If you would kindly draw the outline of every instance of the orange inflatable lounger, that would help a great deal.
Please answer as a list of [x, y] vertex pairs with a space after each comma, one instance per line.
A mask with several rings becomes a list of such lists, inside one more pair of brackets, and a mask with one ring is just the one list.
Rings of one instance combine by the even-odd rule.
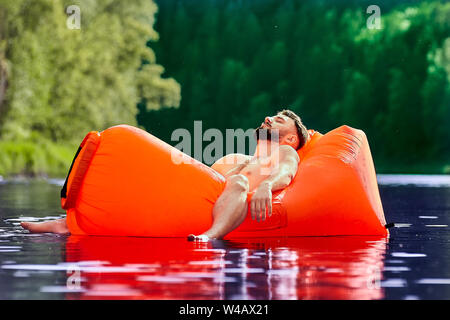
[[[212, 208], [223, 190], [225, 183], [224, 177], [211, 168], [192, 158], [143, 130], [128, 125], [119, 125], [100, 132], [90, 132], [83, 140], [73, 162], [61, 193], [62, 207], [67, 213], [67, 224], [72, 235], [144, 236], [149, 237], [185, 237], [190, 233], [199, 234], [210, 228], [212, 221]], [[342, 126], [323, 135], [310, 129], [307, 144], [299, 150], [300, 162], [296, 176], [288, 187], [273, 194], [273, 215], [262, 222], [253, 221], [249, 214], [242, 224], [224, 238], [356, 235], [387, 235], [386, 223], [381, 202], [373, 163], [367, 139], [363, 131], [346, 126]]]

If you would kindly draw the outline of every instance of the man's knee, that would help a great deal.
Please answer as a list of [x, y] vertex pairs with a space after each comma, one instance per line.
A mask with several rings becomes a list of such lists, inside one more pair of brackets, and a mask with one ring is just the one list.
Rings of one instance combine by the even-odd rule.
[[249, 188], [249, 182], [247, 177], [241, 174], [238, 174], [230, 176], [226, 180], [229, 187], [242, 192], [248, 192]]

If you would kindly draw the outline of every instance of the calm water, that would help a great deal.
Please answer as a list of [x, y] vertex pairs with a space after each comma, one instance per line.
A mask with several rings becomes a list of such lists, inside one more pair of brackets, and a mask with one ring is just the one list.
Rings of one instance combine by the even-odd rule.
[[40, 182], [12, 182], [0, 181], [0, 299], [255, 299], [450, 299], [450, 176], [412, 176], [390, 175], [379, 177], [381, 195], [387, 220], [399, 224], [388, 239], [376, 237], [304, 237], [284, 239], [258, 239], [238, 241], [217, 241], [207, 244], [196, 244], [180, 239], [166, 239], [111, 237], [84, 237], [28, 234], [17, 225], [26, 220], [41, 221], [63, 217], [64, 213], [59, 206], [60, 181]]

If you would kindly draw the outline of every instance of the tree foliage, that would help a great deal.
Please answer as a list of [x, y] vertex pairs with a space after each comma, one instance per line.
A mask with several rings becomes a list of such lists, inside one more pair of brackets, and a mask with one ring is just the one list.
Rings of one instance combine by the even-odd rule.
[[[143, 0], [128, 2], [116, 0], [81, 1], [49, 0], [0, 0], [0, 82], [0, 133], [3, 140], [14, 141], [47, 139], [61, 143], [78, 142], [90, 130], [102, 130], [112, 125], [123, 123], [136, 124], [137, 103], [145, 100], [149, 109], [178, 106], [180, 98], [180, 86], [175, 80], [162, 78], [163, 67], [157, 64], [153, 50], [146, 43], [158, 40], [158, 35], [153, 28], [154, 18], [157, 8], [153, 1]], [[66, 24], [69, 16], [65, 9], [70, 5], [77, 5], [80, 9], [80, 29], [69, 29]]]
[[[381, 11], [381, 29], [369, 29], [366, 22], [370, 15], [365, 11], [372, 1], [337, 1], [263, 0], [259, 1], [215, 0], [182, 1], [178, 0], [158, 0], [159, 11], [155, 28], [160, 34], [160, 41], [150, 44], [169, 75], [176, 79], [182, 86], [182, 100], [179, 109], [146, 110], [143, 103], [139, 107], [138, 122], [151, 132], [169, 142], [171, 133], [176, 127], [191, 128], [193, 120], [203, 120], [204, 130], [211, 126], [220, 129], [257, 127], [265, 116], [283, 108], [291, 108], [300, 115], [307, 127], [325, 132], [343, 124], [347, 124], [364, 130], [368, 136], [378, 169], [382, 172], [400, 170], [425, 171], [442, 170], [450, 158], [450, 4], [445, 1], [377, 1]], [[432, 169], [425, 167], [435, 165]]]
[[[34, 153], [32, 145], [75, 144], [89, 131], [102, 129], [119, 123], [138, 124], [169, 143], [172, 131], [178, 128], [192, 129], [194, 120], [203, 120], [203, 129], [249, 128], [258, 126], [265, 116], [288, 107], [300, 115], [307, 127], [325, 132], [343, 124], [363, 129], [368, 136], [378, 171], [442, 172], [450, 168], [450, 3], [438, 0], [378, 0], [381, 11], [381, 29], [369, 29], [367, 25], [369, 0], [322, 1], [310, 0], [155, 0], [140, 0], [129, 2], [117, 0], [0, 0], [0, 141], [0, 153], [15, 155]], [[65, 25], [68, 18], [66, 7], [77, 4], [81, 11], [81, 30], [71, 30]], [[12, 168], [10, 158], [3, 156], [0, 160], [0, 168]], [[23, 142], [23, 148], [12, 147], [15, 142]], [[46, 157], [27, 156], [23, 159], [41, 159]], [[29, 168], [42, 167], [36, 160]], [[57, 145], [45, 154], [59, 149]]]

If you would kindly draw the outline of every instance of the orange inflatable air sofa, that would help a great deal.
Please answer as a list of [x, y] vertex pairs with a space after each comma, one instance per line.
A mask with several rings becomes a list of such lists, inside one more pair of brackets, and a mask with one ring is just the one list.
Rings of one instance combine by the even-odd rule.
[[[61, 193], [62, 208], [67, 211], [67, 224], [72, 235], [138, 236], [153, 237], [185, 237], [191, 233], [200, 234], [209, 228], [212, 222], [212, 208], [223, 190], [225, 183], [224, 176], [143, 130], [128, 125], [119, 125], [100, 132], [91, 132], [86, 135], [78, 150]], [[299, 150], [300, 162], [296, 176], [288, 187], [273, 194], [273, 215], [262, 222], [253, 221], [249, 214], [242, 224], [224, 238], [358, 235], [387, 235], [386, 223], [381, 202], [373, 163], [367, 139], [363, 131], [346, 126], [342, 126], [323, 135], [310, 129], [308, 143]], [[191, 161], [172, 161], [174, 155], [178, 158]]]

